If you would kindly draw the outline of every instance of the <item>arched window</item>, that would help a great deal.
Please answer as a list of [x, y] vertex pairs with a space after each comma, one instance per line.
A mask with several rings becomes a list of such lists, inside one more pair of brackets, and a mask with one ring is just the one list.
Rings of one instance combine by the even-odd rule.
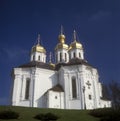
[[56, 62], [58, 62], [58, 54], [56, 52]]
[[38, 56], [38, 60], [40, 61], [40, 56]]
[[67, 54], [65, 52], [65, 63], [67, 60]]
[[81, 57], [80, 51], [79, 53], [79, 57]]
[[29, 99], [29, 95], [30, 83], [30, 79], [28, 78], [27, 77], [26, 82], [25, 95], [25, 99], [28, 100]]
[[71, 58], [71, 52], [69, 55], [69, 61]]
[[74, 77], [72, 77], [72, 98], [75, 99], [77, 98], [77, 94], [76, 83], [76, 78]]
[[35, 61], [35, 55], [33, 55], [33, 61]]
[[73, 54], [74, 59], [76, 56], [75, 51]]
[[90, 95], [88, 95], [90, 101], [92, 98], [92, 96]]
[[60, 63], [62, 60], [62, 53], [60, 53]]

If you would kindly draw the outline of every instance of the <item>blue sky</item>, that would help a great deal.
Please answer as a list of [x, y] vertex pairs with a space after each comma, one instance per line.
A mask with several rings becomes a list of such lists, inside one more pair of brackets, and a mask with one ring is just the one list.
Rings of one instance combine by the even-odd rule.
[[46, 48], [48, 56], [51, 50], [54, 54], [54, 49], [58, 41], [58, 36], [60, 32], [60, 27], [62, 23], [64, 28], [64, 32], [66, 36], [66, 43], [71, 44], [73, 31], [75, 29], [79, 37], [79, 40], [83, 45], [85, 53], [85, 57], [88, 62], [98, 69], [100, 77], [100, 81], [106, 83], [112, 80], [120, 81], [120, 54], [119, 56], [120, 50], [120, 0], [0, 0], [0, 68], [0, 105], [4, 105], [9, 104], [12, 86], [12, 82], [11, 73], [13, 68], [25, 63], [29, 62], [30, 58], [29, 54], [32, 46], [36, 43], [37, 35], [40, 34], [41, 38], [42, 45]]

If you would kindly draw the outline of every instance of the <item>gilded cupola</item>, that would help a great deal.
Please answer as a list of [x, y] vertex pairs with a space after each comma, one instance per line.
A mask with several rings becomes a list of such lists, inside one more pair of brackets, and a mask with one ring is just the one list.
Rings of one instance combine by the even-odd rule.
[[68, 51], [68, 46], [69, 45], [65, 44], [65, 35], [63, 33], [63, 29], [61, 25], [61, 32], [59, 36], [58, 35], [59, 42], [56, 47], [55, 50], [60, 49], [67, 49]]
[[70, 45], [69, 50], [74, 49], [83, 49], [82, 44], [81, 43], [77, 41], [76, 31], [74, 29], [73, 37], [73, 41]]
[[37, 44], [33, 46], [31, 51], [32, 53], [35, 52], [46, 53], [46, 51], [44, 47], [40, 45], [40, 35], [38, 35], [38, 43]]

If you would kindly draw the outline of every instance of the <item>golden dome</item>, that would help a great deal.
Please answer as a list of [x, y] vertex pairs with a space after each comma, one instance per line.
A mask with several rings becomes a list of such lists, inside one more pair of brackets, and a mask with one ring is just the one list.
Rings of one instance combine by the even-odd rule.
[[34, 53], [32, 52], [37, 52], [46, 53], [46, 50], [44, 49], [45, 48], [40, 45], [38, 44], [32, 47], [32, 51], [30, 52]]
[[76, 36], [76, 31], [74, 29], [73, 37], [74, 41], [70, 44], [69, 50], [74, 49], [83, 49], [82, 44], [80, 42], [76, 41], [77, 35]]
[[67, 44], [59, 43], [58, 43], [55, 49], [55, 50], [58, 49], [68, 49], [68, 45]]
[[61, 33], [58, 37], [59, 41], [59, 42], [56, 47], [55, 50], [58, 49], [68, 49], [68, 45], [66, 44], [65, 43], [65, 35]]
[[82, 44], [76, 41], [75, 41], [71, 43], [69, 49], [69, 50], [74, 49], [83, 49]]
[[40, 45], [40, 34], [38, 34], [37, 42], [38, 41], [37, 45], [34, 45], [32, 48], [31, 52], [34, 53], [32, 52], [37, 52], [46, 53], [46, 51], [43, 46]]
[[59, 36], [58, 35], [59, 42], [56, 47], [55, 50], [60, 49], [67, 49], [68, 51], [68, 46], [69, 45], [65, 44], [65, 35], [63, 33], [63, 27], [61, 25], [61, 32]]
[[58, 49], [68, 49], [68, 45], [66, 44], [65, 43], [65, 35], [64, 34], [60, 34], [58, 38], [59, 38], [59, 42], [61, 43], [58, 43], [55, 49], [55, 50]]
[[58, 38], [59, 38], [60, 43], [63, 43], [64, 45], [65, 41], [65, 35], [64, 34], [60, 34]]

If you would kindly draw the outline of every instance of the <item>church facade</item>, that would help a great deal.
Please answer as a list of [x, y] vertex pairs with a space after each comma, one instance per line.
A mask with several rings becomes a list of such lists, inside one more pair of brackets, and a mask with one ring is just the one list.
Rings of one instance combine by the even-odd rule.
[[107, 100], [103, 100], [102, 88], [102, 84], [99, 81], [99, 75], [97, 69], [93, 67], [85, 60], [84, 56], [84, 52], [82, 44], [78, 41], [77, 40], [76, 33], [74, 30], [73, 39], [73, 40], [69, 46], [65, 43], [65, 36], [62, 31], [58, 37], [59, 41], [55, 48], [55, 60], [56, 60], [55, 64], [51, 63], [51, 58], [49, 63], [46, 63], [46, 50], [40, 43], [40, 37], [38, 37], [38, 43], [32, 47], [31, 52], [30, 58], [30, 62], [26, 64], [21, 65], [13, 69], [12, 75], [13, 81], [12, 103], [13, 106], [40, 107], [38, 108], [49, 108], [70, 109], [91, 109], [107, 107], [111, 107], [111, 101]]

